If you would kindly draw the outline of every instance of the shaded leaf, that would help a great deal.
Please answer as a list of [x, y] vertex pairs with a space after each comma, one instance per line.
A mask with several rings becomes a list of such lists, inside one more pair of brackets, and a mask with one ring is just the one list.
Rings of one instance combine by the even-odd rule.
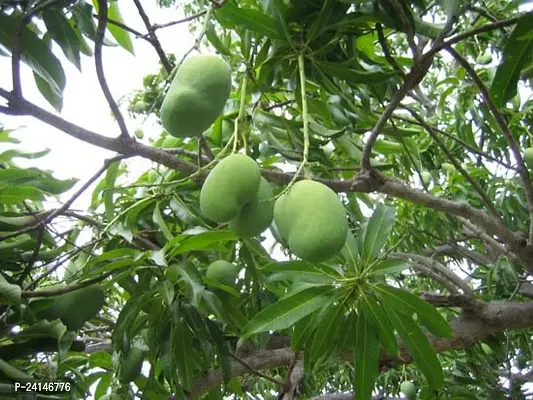
[[[48, 83], [53, 91], [59, 94], [63, 92], [66, 82], [66, 77], [60, 62], [45, 43], [26, 25], [22, 30], [22, 39], [21, 60], [25, 63]], [[19, 19], [12, 15], [7, 15], [0, 12], [0, 44], [11, 51], [14, 42], [15, 36], [19, 22]]]
[[523, 39], [522, 36], [533, 30], [533, 12], [528, 12], [521, 17], [515, 27], [504, 48], [502, 62], [498, 67], [493, 81], [491, 87], [491, 91], [496, 107], [502, 108], [517, 92], [517, 84], [520, 78], [520, 74], [523, 68], [527, 66], [531, 60], [531, 54], [533, 50], [533, 38]]
[[434, 334], [441, 337], [451, 337], [453, 334], [451, 327], [441, 315], [436, 308], [419, 297], [405, 290], [383, 285], [375, 286], [382, 299], [386, 308], [391, 308], [407, 316], [411, 316], [416, 313], [422, 324], [425, 326]]

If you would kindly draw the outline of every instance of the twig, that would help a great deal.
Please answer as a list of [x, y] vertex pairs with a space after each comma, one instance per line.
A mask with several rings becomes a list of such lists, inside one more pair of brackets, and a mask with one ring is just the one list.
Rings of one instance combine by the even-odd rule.
[[391, 54], [385, 38], [383, 30], [381, 24], [377, 23], [376, 26], [376, 30], [378, 34], [378, 40], [380, 44], [386, 59], [393, 68], [401, 77], [405, 77], [405, 73], [398, 64]]
[[517, 23], [522, 16], [517, 16], [519, 17], [515, 17], [503, 20], [490, 24], [483, 25], [479, 27], [452, 37], [435, 45], [429, 50], [424, 54], [429, 55], [434, 55], [446, 47], [457, 43], [466, 39], [477, 35], [483, 33], [513, 25]]
[[94, 182], [98, 179], [101, 174], [106, 171], [109, 166], [114, 162], [118, 161], [126, 157], [121, 155], [112, 158], [105, 161], [103, 166], [68, 200], [64, 204], [38, 223], [31, 226], [15, 232], [8, 234], [4, 235], [0, 235], [0, 241], [15, 237], [35, 230], [42, 226], [44, 226], [53, 220], [54, 218], [62, 213], [69, 208], [74, 201]]
[[30, 259], [27, 264], [24, 270], [21, 274], [18, 282], [21, 287], [22, 285], [26, 277], [30, 275], [32, 269], [39, 255], [40, 249], [42, 245], [43, 239], [44, 237], [45, 227], [41, 225], [38, 229], [38, 231], [36, 243]]
[[114, 273], [114, 271], [109, 271], [105, 273], [96, 277], [75, 285], [55, 289], [51, 290], [29, 291], [22, 291], [22, 297], [26, 298], [45, 297], [53, 297], [59, 295], [77, 290], [86, 287], [104, 280], [108, 277]]
[[125, 121], [117, 104], [113, 98], [109, 88], [107, 84], [103, 68], [102, 52], [103, 42], [105, 37], [105, 33], [107, 25], [107, 21], [108, 9], [107, 0], [98, 0], [99, 7], [98, 16], [98, 24], [96, 34], [94, 58], [95, 56], [96, 71], [99, 83], [106, 99], [117, 122], [121, 131], [120, 136], [123, 137], [129, 137], [129, 135]]
[[155, 32], [156, 30], [180, 24], [191, 21], [200, 17], [206, 14], [207, 10], [204, 10], [197, 13], [179, 20], [166, 23], [162, 24], [154, 24], [149, 28], [150, 32]]
[[255, 369], [251, 366], [245, 361], [233, 353], [231, 352], [228, 354], [233, 358], [252, 373], [253, 374], [277, 384], [283, 387], [283, 386], [285, 382], [284, 382], [273, 377], [267, 375]]
[[403, 99], [411, 89], [418, 85], [428, 71], [431, 65], [433, 57], [426, 54], [424, 54], [414, 66], [407, 76], [406, 76], [403, 84], [393, 97], [374, 127], [364, 147], [362, 154], [362, 168], [366, 170], [372, 169], [371, 168], [370, 160], [372, 148], [376, 141], [378, 136], [385, 125]]
[[144, 9], [140, 1], [141, 0], [133, 0], [141, 17], [148, 31], [148, 36], [152, 45], [157, 53], [160, 59], [163, 66], [168, 74], [170, 74], [172, 70], [172, 66], [162, 47], [160, 42], [150, 22], [149, 18]]
[[[133, 34], [138, 38], [146, 39], [149, 43], [150, 41], [151, 40], [142, 33], [130, 27], [119, 21], [109, 18], [107, 18], [107, 23], [110, 24], [114, 25], [123, 29]], [[99, 18], [98, 14], [93, 14], [93, 17], [98, 18]]]
[[462, 166], [455, 158], [452, 153], [434, 131], [431, 126], [428, 125], [416, 111], [409, 107], [403, 106], [426, 130], [428, 133], [445, 154], [450, 161], [455, 167], [473, 187], [481, 198], [489, 211], [495, 218], [501, 221], [501, 217], [500, 214], [485, 191], [481, 186]]
[[478, 87], [482, 95], [484, 102], [493, 115], [518, 165], [518, 173], [522, 181], [524, 188], [530, 216], [529, 237], [529, 243], [533, 244], [533, 187], [528, 170], [523, 158], [518, 144], [512, 134], [505, 118], [498, 107], [494, 103], [485, 84], [465, 58], [462, 56], [450, 46], [444, 47], [465, 70]]

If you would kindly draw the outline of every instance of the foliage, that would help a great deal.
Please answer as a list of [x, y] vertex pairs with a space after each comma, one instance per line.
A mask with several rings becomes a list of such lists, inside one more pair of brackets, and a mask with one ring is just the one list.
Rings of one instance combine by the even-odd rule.
[[[13, 60], [12, 78], [2, 77], [0, 113], [33, 116], [69, 135], [117, 153], [81, 189], [97, 181], [88, 210], [70, 211], [71, 203], [83, 190], [66, 197], [78, 180], [60, 180], [38, 167], [38, 159], [48, 152], [27, 153], [14, 132], [2, 126], [0, 141], [16, 147], [0, 154], [0, 394], [9, 395], [12, 383], [27, 379], [62, 381], [72, 385], [69, 394], [55, 387], [53, 398], [100, 398], [113, 392], [121, 398], [276, 398], [310, 397], [347, 391], [362, 400], [377, 395], [398, 396], [402, 381], [413, 381], [420, 399], [480, 399], [527, 398], [527, 377], [532, 375], [533, 182], [521, 152], [532, 145], [533, 107], [526, 87], [533, 64], [533, 14], [518, 12], [519, 1], [333, 0], [292, 1], [266, 0], [191, 1], [182, 6], [198, 39], [193, 49], [220, 54], [233, 68], [232, 96], [206, 136], [189, 139], [172, 137], [162, 129], [150, 143], [132, 138], [123, 115], [110, 95], [102, 66], [102, 46], [118, 46], [134, 55], [133, 31], [122, 17], [117, 0], [0, 2], [0, 54]], [[199, 209], [200, 190], [208, 172], [232, 147], [255, 159], [278, 196], [294, 183], [294, 169], [338, 192], [351, 226], [345, 246], [334, 258], [318, 264], [301, 261], [289, 253], [274, 225], [259, 237], [240, 239], [225, 225], [209, 220]], [[69, 123], [25, 100], [19, 74], [20, 62], [30, 68], [41, 96], [59, 113], [67, 80], [58, 53], [79, 69], [82, 56], [97, 58], [98, 80], [118, 124], [120, 136], [113, 140]], [[129, 117], [159, 116], [159, 110], [173, 75], [189, 54], [165, 54], [156, 38], [159, 27], [146, 21], [146, 39], [160, 57], [161, 69], [146, 77], [128, 106]], [[105, 306], [77, 330], [69, 330], [52, 312], [57, 297], [96, 283], [105, 291]], [[218, 259], [234, 264], [240, 270], [235, 286], [206, 277], [207, 267]], [[125, 183], [126, 158], [139, 155], [154, 162], [152, 169]], [[35, 159], [37, 167], [21, 168], [16, 158]], [[66, 230], [51, 223], [60, 216], [70, 221]], [[64, 206], [52, 210], [48, 201], [61, 196]], [[233, 134], [223, 134], [223, 125], [235, 126]], [[157, 1], [172, 12], [174, 1]], [[144, 14], [140, 0], [134, 5]], [[142, 374], [137, 365], [144, 359]]]

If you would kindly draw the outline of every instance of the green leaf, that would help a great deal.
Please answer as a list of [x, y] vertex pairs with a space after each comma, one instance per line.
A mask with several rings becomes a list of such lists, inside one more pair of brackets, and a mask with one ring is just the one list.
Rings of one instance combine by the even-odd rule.
[[273, 39], [283, 39], [283, 35], [279, 32], [274, 19], [265, 14], [260, 11], [248, 8], [238, 7], [230, 1], [226, 1], [222, 7], [216, 9], [215, 14], [218, 21], [226, 28], [231, 28], [238, 26], [261, 34]]
[[398, 332], [404, 344], [415, 361], [420, 370], [426, 378], [430, 386], [435, 389], [440, 389], [444, 384], [444, 377], [441, 365], [433, 349], [426, 336], [411, 318], [407, 316], [402, 316], [386, 305], [384, 308], [392, 324]]
[[[132, 54], [134, 54], [134, 50], [132, 41], [129, 32], [115, 24], [108, 22], [107, 25], [107, 29], [112, 35], [120, 46]], [[108, 20], [117, 21], [115, 22], [124, 23], [118, 4], [118, 0], [110, 0], [108, 3]], [[97, 14], [99, 11], [98, 2], [97, 0], [93, 0], [93, 5]]]
[[228, 231], [210, 231], [190, 236], [185, 233], [181, 235], [177, 236], [166, 245], [167, 255], [170, 258], [186, 252], [193, 251], [203, 250], [216, 244], [217, 245], [224, 242], [237, 240], [237, 236], [232, 232]]
[[28, 186], [22, 186], [6, 185], [0, 182], [0, 204], [7, 205], [13, 205], [21, 202], [25, 200], [43, 200], [44, 198], [43, 193], [38, 189], [34, 187]]
[[364, 313], [360, 313], [357, 320], [356, 337], [354, 352], [355, 378], [354, 376], [355, 400], [372, 400], [372, 394], [379, 371], [379, 360], [380, 348], [378, 339], [376, 333], [371, 325], [367, 321]]
[[206, 324], [212, 339], [215, 345], [216, 350], [217, 354], [217, 360], [221, 368], [224, 381], [226, 385], [232, 377], [232, 372], [231, 361], [228, 348], [223, 333], [213, 321], [207, 319]]
[[39, 91], [48, 102], [57, 112], [61, 112], [63, 105], [63, 99], [62, 94], [55, 91], [50, 84], [34, 71], [32, 71], [35, 82], [37, 87]]
[[169, 273], [170, 275], [170, 270], [175, 269], [187, 288], [187, 297], [191, 303], [195, 306], [199, 305], [198, 304], [199, 297], [205, 290], [202, 280], [195, 266], [191, 262], [185, 261], [181, 263], [173, 265], [169, 267]]
[[381, 249], [387, 242], [395, 220], [397, 209], [380, 204], [376, 209], [368, 222], [365, 233], [362, 258], [364, 263], [368, 265], [378, 256]]
[[94, 21], [93, 16], [93, 7], [88, 3], [84, 1], [80, 1], [73, 5], [71, 10], [74, 19], [79, 29], [88, 37], [93, 40], [95, 40], [97, 27]]
[[[66, 77], [60, 62], [44, 42], [26, 25], [22, 30], [22, 43], [21, 60], [29, 66], [32, 70], [43, 78], [50, 86], [52, 90], [59, 94], [63, 92], [66, 82]], [[12, 15], [0, 13], [0, 44], [7, 49], [11, 50], [15, 39], [15, 35], [20, 19]]]
[[328, 28], [329, 22], [335, 9], [336, 0], [325, 0], [320, 11], [317, 16], [314, 20], [309, 29], [307, 33], [307, 41], [310, 42], [321, 35]]
[[32, 378], [31, 376], [22, 371], [3, 360], [1, 358], [0, 361], [0, 372], [4, 375], [10, 379], [15, 380], [31, 380]]
[[105, 183], [105, 187], [103, 196], [104, 198], [105, 212], [108, 222], [112, 221], [115, 215], [115, 208], [114, 197], [115, 191], [114, 191], [116, 179], [118, 174], [120, 162], [113, 162], [108, 168], [106, 172]]
[[369, 296], [363, 295], [361, 301], [361, 305], [363, 309], [365, 317], [368, 321], [377, 331], [380, 342], [387, 351], [393, 356], [399, 357], [398, 346], [394, 332], [394, 331], [386, 314], [380, 304], [377, 303], [375, 299]]
[[491, 87], [491, 93], [496, 107], [501, 108], [517, 93], [517, 84], [520, 78], [520, 74], [523, 68], [527, 66], [531, 60], [531, 54], [533, 50], [533, 38], [523, 39], [521, 37], [533, 30], [533, 12], [528, 12], [521, 17], [518, 22], [506, 43], [503, 53], [503, 58], [501, 63], [498, 67], [493, 81]]
[[14, 149], [8, 150], [4, 152], [0, 153], [0, 161], [8, 162], [15, 158], [36, 159], [45, 156], [50, 153], [50, 149], [48, 148], [42, 151], [34, 152], [27, 152]]
[[310, 362], [312, 363], [320, 358], [324, 362], [335, 349], [339, 332], [339, 327], [343, 321], [344, 313], [344, 305], [341, 301], [341, 303], [334, 305], [324, 312], [321, 319], [318, 322], [315, 335], [310, 348], [309, 355], [311, 359]]
[[398, 273], [410, 267], [406, 261], [402, 260], [391, 259], [387, 259], [376, 263], [372, 265], [370, 272], [372, 276], [378, 276]]
[[193, 384], [194, 378], [194, 361], [196, 357], [193, 348], [193, 338], [190, 330], [184, 318], [179, 318], [175, 327], [174, 328], [174, 340], [176, 353], [174, 355], [177, 366], [177, 370], [180, 381], [184, 388], [189, 391]]
[[166, 223], [160, 209], [160, 202], [157, 202], [152, 215], [154, 223], [159, 227], [163, 235], [167, 241], [174, 239], [174, 237], [171, 232]]
[[295, 323], [323, 306], [328, 302], [330, 294], [332, 290], [331, 286], [314, 286], [305, 289], [281, 299], [277, 302], [256, 314], [248, 323], [243, 330], [240, 341], [244, 342], [253, 334], [270, 330], [275, 331], [284, 329], [290, 327]]
[[413, 294], [405, 290], [383, 285], [376, 285], [375, 287], [381, 297], [386, 308], [391, 308], [405, 315], [410, 317], [415, 313], [422, 324], [428, 328], [432, 333], [440, 337], [453, 337], [453, 332], [450, 326], [437, 310], [430, 304]]
[[80, 55], [81, 45], [78, 36], [68, 21], [59, 9], [45, 9], [42, 13], [43, 20], [48, 30], [48, 33], [52, 38], [61, 48], [67, 59], [70, 61], [81, 71], [81, 64]]
[[327, 75], [337, 77], [345, 80], [350, 83], [372, 84], [384, 82], [396, 74], [394, 71], [383, 72], [379, 71], [375, 72], [358, 70], [349, 67], [341, 63], [327, 62], [316, 62], [315, 65]]

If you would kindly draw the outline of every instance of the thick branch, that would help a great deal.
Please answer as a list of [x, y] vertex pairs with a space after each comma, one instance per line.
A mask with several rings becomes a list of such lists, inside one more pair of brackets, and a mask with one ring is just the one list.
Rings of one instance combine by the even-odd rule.
[[[470, 311], [464, 312], [451, 323], [453, 331], [453, 338], [439, 338], [432, 335], [428, 335], [429, 340], [437, 353], [453, 350], [458, 350], [467, 348], [491, 334], [508, 329], [517, 330], [533, 328], [533, 302], [524, 303], [508, 302], [486, 304], [479, 302], [475, 313]], [[283, 348], [274, 350], [257, 352], [243, 359], [256, 370], [263, 370], [288, 366], [292, 361], [294, 354], [290, 348]], [[216, 369], [205, 373], [195, 381], [193, 389], [193, 398], [221, 384], [222, 380], [222, 374], [220, 370]], [[404, 363], [412, 363], [412, 358], [405, 348], [401, 348], [401, 360], [394, 358], [387, 354], [382, 354], [380, 361], [381, 368], [386, 369]], [[248, 369], [236, 362], [232, 362], [233, 376], [240, 376], [248, 373]], [[342, 359], [349, 361], [353, 360], [353, 355], [350, 353], [342, 355]], [[456, 300], [464, 297], [456, 296]]]

